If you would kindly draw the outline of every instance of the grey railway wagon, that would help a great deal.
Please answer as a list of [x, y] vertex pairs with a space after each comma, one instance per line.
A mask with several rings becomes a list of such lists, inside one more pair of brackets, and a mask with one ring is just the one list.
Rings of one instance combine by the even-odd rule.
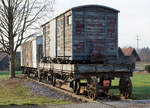
[[89, 60], [91, 56], [104, 55], [102, 56], [109, 57], [117, 57], [118, 55], [118, 13], [119, 11], [114, 9], [103, 6], [97, 5], [85, 5], [87, 6], [82, 6], [76, 7], [71, 9], [51, 20], [43, 25], [42, 24], [43, 29], [44, 45], [44, 56], [47, 57], [51, 57], [56, 58], [58, 57], [67, 58], [70, 60]]

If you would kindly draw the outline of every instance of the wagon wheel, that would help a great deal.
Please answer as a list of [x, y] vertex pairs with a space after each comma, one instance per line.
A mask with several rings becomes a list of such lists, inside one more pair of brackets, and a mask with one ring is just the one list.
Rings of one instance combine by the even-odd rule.
[[27, 69], [23, 68], [22, 70], [22, 74], [25, 74], [25, 70]]
[[38, 80], [40, 83], [42, 79], [41, 76], [41, 70], [38, 69]]
[[52, 77], [48, 75], [47, 74], [46, 80], [47, 78], [48, 84], [52, 84]]
[[[53, 86], [53, 71], [50, 71], [50, 73], [48, 73], [47, 78], [48, 83], [49, 81], [49, 84], [52, 84]], [[54, 85], [55, 85], [55, 84], [54, 83]]]
[[25, 67], [22, 71], [22, 75], [23, 73], [26, 78], [27, 78], [27, 69]]
[[76, 81], [73, 81], [72, 84], [72, 89], [75, 94], [76, 91]]
[[47, 81], [51, 83], [52, 81], [52, 74], [47, 74], [47, 78], [46, 76]]
[[55, 86], [56, 84], [56, 79], [55, 75], [52, 75], [52, 85]]
[[50, 78], [47, 74], [47, 78], [46, 76], [47, 81], [50, 81]]
[[120, 90], [120, 94], [124, 96], [125, 98], [129, 98], [132, 94], [132, 83], [130, 78], [120, 78], [119, 84]]
[[80, 95], [80, 88], [81, 90], [80, 84], [80, 80], [77, 80], [73, 82], [73, 92], [78, 95], [79, 93]]
[[97, 94], [94, 88], [89, 88], [88, 95], [88, 97], [94, 99], [92, 100], [96, 100], [97, 96]]
[[96, 77], [92, 77], [92, 78], [88, 80], [88, 87], [87, 85], [88, 92], [88, 96], [94, 100], [98, 97], [98, 82]]
[[29, 78], [30, 78], [30, 74], [29, 70], [26, 70], [27, 76]]
[[38, 76], [38, 71], [35, 71], [34, 76], [34, 78], [37, 78]]

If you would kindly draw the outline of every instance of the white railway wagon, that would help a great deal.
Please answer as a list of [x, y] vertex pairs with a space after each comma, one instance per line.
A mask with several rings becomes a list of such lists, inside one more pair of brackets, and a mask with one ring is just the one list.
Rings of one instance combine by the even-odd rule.
[[24, 67], [37, 68], [38, 66], [38, 64], [43, 56], [43, 37], [41, 36], [39, 36], [35, 38], [26, 42], [21, 45], [21, 66]]

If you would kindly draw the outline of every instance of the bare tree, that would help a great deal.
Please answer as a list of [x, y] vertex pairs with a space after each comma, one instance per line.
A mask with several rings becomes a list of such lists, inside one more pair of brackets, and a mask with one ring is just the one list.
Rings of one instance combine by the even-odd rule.
[[7, 53], [9, 55], [10, 67], [10, 77], [13, 78], [15, 77], [15, 60], [16, 52], [18, 48], [26, 38], [28, 38], [25, 34], [30, 31], [30, 27], [31, 29], [38, 21], [38, 20], [42, 19], [47, 10], [47, 6], [52, 8], [48, 8], [50, 9], [54, 8], [53, 7], [54, 0], [49, 1], [47, 0], [0, 0], [0, 47], [0, 51], [3, 52]]
[[139, 55], [141, 59], [142, 62], [150, 62], [150, 51], [149, 47], [143, 47], [145, 48], [141, 48], [139, 51]]

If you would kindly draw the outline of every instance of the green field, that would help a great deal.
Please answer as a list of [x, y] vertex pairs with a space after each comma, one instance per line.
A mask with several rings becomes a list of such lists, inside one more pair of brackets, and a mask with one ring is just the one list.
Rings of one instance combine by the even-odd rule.
[[[0, 72], [0, 105], [41, 105], [58, 104], [66, 104], [70, 103], [62, 100], [58, 100], [50, 99], [45, 97], [32, 95], [29, 90], [29, 89], [26, 88], [23, 83], [24, 83], [24, 81], [20, 79], [8, 79], [9, 75], [9, 73], [7, 72]], [[22, 72], [16, 72], [16, 74], [20, 74]]]
[[[3, 78], [8, 78], [9, 76], [9, 72], [2, 71], [4, 72], [0, 72], [0, 76], [1, 80]], [[21, 74], [21, 71], [17, 71], [15, 72], [16, 74], [17, 75]]]
[[[131, 79], [132, 80], [133, 88], [133, 92], [131, 98], [134, 99], [150, 99], [150, 74], [148, 73], [135, 73]], [[119, 90], [110, 90], [110, 93], [113, 94], [119, 95]], [[114, 79], [116, 80], [113, 80], [112, 84], [114, 85], [118, 85], [119, 81], [119, 79]]]

